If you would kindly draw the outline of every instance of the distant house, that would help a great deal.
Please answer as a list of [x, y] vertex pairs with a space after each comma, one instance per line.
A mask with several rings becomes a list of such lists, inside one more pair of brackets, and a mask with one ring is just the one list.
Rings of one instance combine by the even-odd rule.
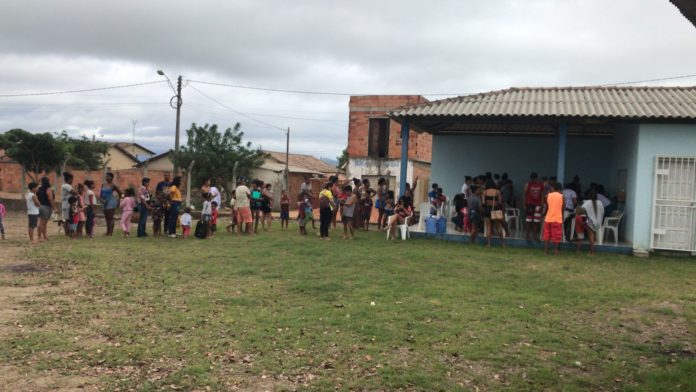
[[173, 170], [172, 151], [170, 150], [163, 153], [151, 156], [151, 157], [140, 162], [135, 166], [141, 168], [145, 167], [149, 170], [165, 171], [169, 171]]
[[[389, 188], [398, 192], [400, 185], [400, 178], [402, 147], [401, 125], [388, 117], [388, 111], [407, 105], [417, 105], [429, 102], [426, 98], [416, 95], [386, 95], [382, 96], [351, 96], [349, 106], [349, 120], [346, 174], [348, 178], [369, 179], [374, 187], [379, 178], [384, 177], [388, 182]], [[415, 197], [415, 204], [426, 199], [429, 185], [432, 142], [432, 134], [411, 131], [409, 135], [408, 152], [405, 162], [407, 169], [406, 182], [413, 184], [416, 178], [419, 178], [418, 186]]]
[[274, 201], [275, 207], [277, 207], [280, 191], [287, 187], [288, 193], [291, 197], [295, 197], [299, 192], [300, 186], [306, 175], [315, 180], [311, 183], [318, 193], [320, 184], [331, 175], [336, 175], [338, 171], [336, 168], [311, 155], [299, 154], [289, 154], [288, 163], [288, 185], [286, 187], [284, 177], [286, 154], [281, 152], [263, 151], [266, 157], [263, 164], [259, 167], [251, 170], [250, 175], [251, 179], [258, 179], [268, 183], [272, 184], [276, 196]]
[[108, 159], [107, 168], [110, 170], [120, 170], [132, 168], [141, 162], [155, 156], [156, 153], [136, 143], [109, 143], [107, 153], [104, 159], [105, 163]]

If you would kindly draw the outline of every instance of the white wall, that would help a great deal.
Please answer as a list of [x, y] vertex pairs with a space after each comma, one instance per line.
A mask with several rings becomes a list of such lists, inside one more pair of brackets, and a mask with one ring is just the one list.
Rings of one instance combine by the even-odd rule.
[[[514, 184], [516, 196], [519, 198], [524, 185], [528, 180], [531, 172], [536, 172], [541, 176], [556, 176], [558, 143], [556, 137], [495, 136], [461, 135], [434, 135], [433, 140], [432, 173], [432, 182], [437, 183], [451, 197], [460, 191], [466, 175], [475, 176], [487, 172], [503, 174], [507, 172]], [[613, 141], [609, 138], [591, 138], [569, 137], [567, 141], [565, 181], [570, 182], [575, 174], [579, 175], [584, 186], [588, 186], [590, 182], [603, 183], [610, 191], [615, 188], [611, 170], [611, 160]]]

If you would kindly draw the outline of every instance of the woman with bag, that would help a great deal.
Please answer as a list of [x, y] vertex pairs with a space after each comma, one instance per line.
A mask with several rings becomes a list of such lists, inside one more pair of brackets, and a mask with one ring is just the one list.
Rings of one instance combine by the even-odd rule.
[[491, 239], [493, 227], [494, 225], [504, 248], [505, 246], [505, 241], [504, 236], [505, 232], [503, 227], [504, 215], [502, 207], [502, 199], [500, 191], [495, 186], [493, 179], [488, 179], [485, 185], [487, 189], [483, 192], [484, 212], [484, 223], [486, 228], [487, 246], [491, 248]]
[[328, 240], [329, 238], [329, 229], [333, 215], [332, 209], [333, 207], [333, 195], [331, 191], [331, 183], [327, 183], [322, 190], [319, 195], [320, 221], [320, 238]]

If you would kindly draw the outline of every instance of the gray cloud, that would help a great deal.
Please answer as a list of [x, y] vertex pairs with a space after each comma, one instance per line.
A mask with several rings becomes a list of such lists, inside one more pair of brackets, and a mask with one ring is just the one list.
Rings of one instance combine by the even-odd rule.
[[[180, 73], [187, 78], [280, 88], [369, 93], [441, 92], [470, 93], [515, 86], [596, 84], [692, 73], [696, 62], [696, 31], [667, 0], [488, 1], [362, 1], [342, 2], [312, 1], [199, 1], [195, 2], [139, 1], [104, 2], [39, 0], [35, 1], [5, 0], [0, 18], [0, 92], [44, 91], [103, 86], [158, 79], [153, 71], [163, 67], [171, 77]], [[0, 98], [0, 130], [18, 127], [34, 130], [68, 130], [73, 133], [131, 140], [131, 119], [139, 119], [136, 140], [162, 151], [173, 144], [174, 113], [167, 105], [171, 93], [165, 84], [97, 93], [24, 98]], [[282, 127], [292, 127], [292, 151], [335, 157], [346, 143], [347, 97], [294, 95], [194, 85], [226, 105]], [[265, 148], [283, 150], [283, 133], [238, 116], [186, 87], [182, 124], [216, 122], [225, 128], [240, 120], [249, 139]], [[672, 83], [693, 83], [693, 78]]]

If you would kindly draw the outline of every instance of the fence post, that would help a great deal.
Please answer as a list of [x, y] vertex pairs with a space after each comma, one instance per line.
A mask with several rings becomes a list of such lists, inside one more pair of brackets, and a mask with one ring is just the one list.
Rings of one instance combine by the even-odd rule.
[[187, 169], [187, 183], [186, 188], [187, 186], [186, 199], [186, 207], [190, 207], [191, 203], [190, 202], [190, 197], [191, 191], [190, 193], [191, 185], [191, 175], [192, 169], [195, 163], [195, 160], [192, 160]]

